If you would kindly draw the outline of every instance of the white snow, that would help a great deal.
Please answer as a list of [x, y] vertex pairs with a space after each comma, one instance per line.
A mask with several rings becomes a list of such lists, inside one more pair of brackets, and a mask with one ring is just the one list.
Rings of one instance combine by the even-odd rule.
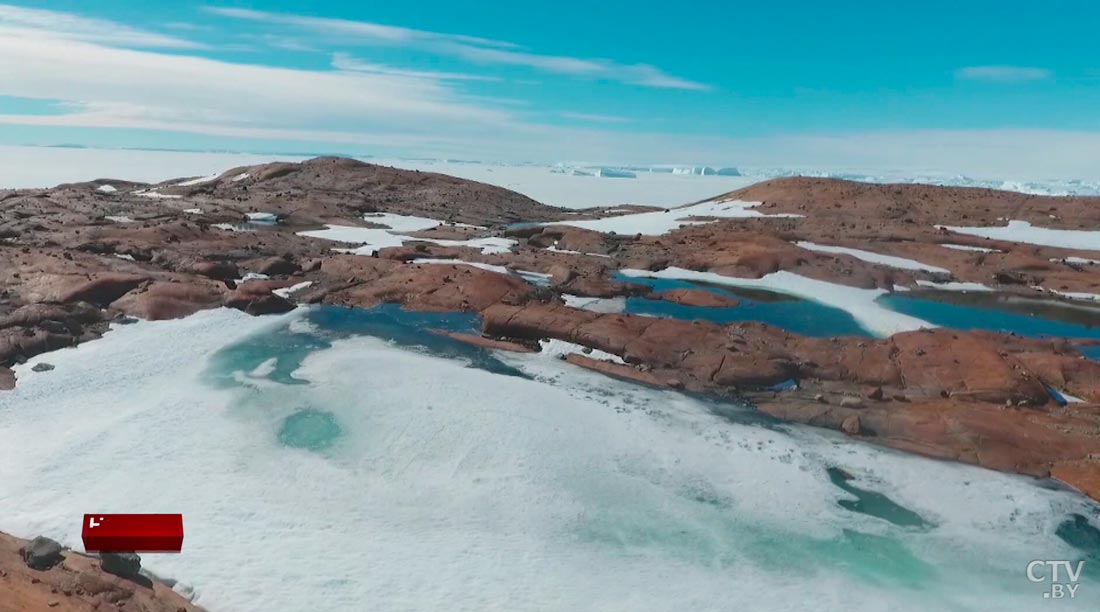
[[444, 246], [477, 248], [481, 249], [482, 254], [502, 254], [510, 252], [512, 248], [518, 244], [516, 240], [498, 237], [492, 237], [464, 240], [456, 240], [413, 238], [410, 237], [409, 240], [425, 241]]
[[236, 282], [240, 283], [259, 280], [269, 280], [270, 276], [266, 274], [249, 272]]
[[951, 281], [952, 282], [936, 282], [918, 279], [916, 283], [920, 286], [933, 289], [946, 291], [975, 292], [984, 292], [993, 291], [992, 288], [980, 283]]
[[738, 218], [796, 218], [802, 215], [790, 214], [782, 214], [768, 215], [752, 209], [761, 202], [723, 201], [714, 200], [688, 206], [660, 211], [629, 214], [591, 220], [564, 220], [546, 223], [542, 225], [568, 225], [606, 233], [611, 232], [627, 235], [637, 234], [652, 235], [662, 235], [683, 226], [709, 223], [709, 220], [690, 219], [693, 217]]
[[610, 362], [626, 366], [626, 362], [619, 356], [597, 349], [589, 348], [582, 345], [556, 339], [539, 340], [541, 354], [555, 358], [571, 354], [579, 354], [597, 360]]
[[1070, 249], [1091, 250], [1100, 251], [1100, 231], [1080, 230], [1067, 230], [1037, 227], [1026, 221], [1011, 219], [1005, 227], [971, 227], [938, 225], [936, 227], [962, 234], [977, 236], [993, 239]]
[[855, 319], [866, 331], [881, 337], [886, 337], [897, 333], [936, 326], [923, 320], [893, 311], [879, 304], [876, 299], [888, 292], [881, 289], [862, 289], [810, 278], [786, 271], [775, 272], [758, 279], [732, 277], [710, 272], [700, 272], [675, 267], [671, 267], [656, 272], [633, 269], [625, 269], [621, 271], [625, 276], [661, 278], [694, 281], [748, 288], [765, 289], [801, 298], [845, 311]]
[[601, 313], [620, 313], [625, 311], [626, 305], [626, 297], [603, 298], [579, 296], [568, 294], [562, 294], [561, 296], [566, 306]]
[[997, 249], [959, 244], [941, 244], [940, 246], [951, 249], [957, 250], [977, 252], [988, 253], [997, 253], [1002, 251]]
[[232, 178], [230, 182], [238, 182], [246, 179], [249, 177], [249, 173], [245, 172], [240, 174], [239, 174]]
[[98, 192], [107, 193], [113, 193], [117, 192], [117, 188], [112, 185], [108, 184], [102, 184], [97, 189]]
[[583, 253], [579, 251], [559, 249], [556, 243], [544, 249], [548, 251], [566, 254], [570, 254], [585, 255], [611, 259], [610, 255], [598, 253]]
[[1069, 292], [1046, 288], [1039, 286], [1033, 286], [1032, 289], [1045, 292], [1051, 293], [1067, 299], [1082, 301], [1100, 301], [1100, 294], [1084, 292]]
[[800, 241], [795, 244], [801, 248], [817, 252], [848, 255], [866, 262], [882, 265], [899, 269], [951, 274], [949, 270], [941, 267], [933, 266], [913, 260], [900, 257], [885, 255], [858, 249], [836, 246], [822, 245], [806, 241]]
[[113, 222], [120, 223], [131, 223], [135, 220], [127, 216], [121, 215], [106, 215], [104, 218]]
[[264, 224], [277, 224], [278, 218], [276, 214], [268, 212], [253, 212], [251, 213], [247, 213], [247, 217], [250, 222]]
[[311, 281], [303, 281], [293, 285], [273, 290], [272, 293], [280, 297], [288, 298], [293, 294], [309, 287], [314, 283]]
[[418, 258], [413, 260], [409, 263], [418, 264], [463, 265], [510, 276], [512, 272], [503, 266], [479, 262], [472, 262], [458, 259], [444, 258]]
[[128, 254], [118, 253], [113, 254], [116, 258], [131, 261], [135, 261], [135, 259], [132, 255]]
[[391, 231], [398, 232], [405, 232], [410, 233], [430, 229], [442, 225], [442, 221], [430, 218], [407, 215], [401, 215], [389, 213], [368, 213], [363, 216], [364, 220], [370, 223], [384, 226]]
[[[843, 610], [850, 612], [961, 610], [1035, 611], [1044, 587], [1024, 580], [1023, 567], [1038, 554], [1073, 559], [1077, 553], [1053, 535], [1058, 523], [1071, 512], [1090, 515], [1092, 506], [1072, 492], [1039, 487], [1030, 479], [853, 444], [838, 435], [796, 426], [768, 429], [738, 420], [748, 410], [727, 404], [721, 417], [694, 397], [627, 384], [537, 354], [500, 356], [534, 378], [502, 376], [367, 337], [343, 341], [310, 356], [293, 374], [312, 383], [229, 388], [209, 383], [210, 356], [220, 348], [297, 321], [301, 314], [260, 318], [222, 309], [178, 320], [117, 327], [102, 339], [41, 356], [57, 367], [47, 374], [30, 371], [39, 358], [17, 367], [19, 386], [0, 395], [0, 529], [21, 536], [47, 535], [79, 550], [82, 512], [182, 512], [188, 527], [182, 555], [143, 555], [143, 566], [195, 594], [195, 603], [211, 610], [332, 612], [363, 609], [364, 601], [380, 612], [729, 610]], [[931, 530], [902, 529], [837, 505], [850, 496], [828, 482], [825, 467], [839, 465], [857, 477], [854, 485], [880, 492], [936, 524]], [[304, 405], [328, 412], [343, 430], [335, 445], [319, 453], [281, 446], [277, 434], [285, 419]], [[282, 365], [269, 358], [236, 371], [261, 377]]]
[[201, 176], [177, 183], [173, 186], [192, 186], [209, 182], [217, 179], [222, 174], [219, 172], [204, 176]]
[[210, 226], [227, 231], [240, 232], [249, 232], [253, 231], [251, 228], [245, 227], [228, 223], [217, 223]]
[[391, 230], [338, 225], [326, 225], [326, 229], [300, 232], [302, 236], [362, 245], [356, 248], [338, 250], [343, 252], [369, 256], [383, 248], [400, 246], [408, 241], [428, 242], [444, 246], [479, 248], [483, 254], [500, 254], [509, 252], [518, 242], [505, 238], [493, 237], [465, 240], [451, 240], [414, 237], [392, 233]]
[[202, 209], [198, 208], [189, 208], [191, 209], [186, 209], [181, 212], [183, 212], [187, 214], [203, 214], [203, 213]]
[[183, 196], [179, 195], [164, 194], [160, 193], [154, 189], [144, 190], [135, 191], [134, 194], [140, 196], [155, 199], [182, 199]]
[[1070, 257], [1060, 258], [1051, 258], [1050, 261], [1054, 263], [1062, 263], [1080, 265], [1100, 264], [1100, 260], [1071, 256]]

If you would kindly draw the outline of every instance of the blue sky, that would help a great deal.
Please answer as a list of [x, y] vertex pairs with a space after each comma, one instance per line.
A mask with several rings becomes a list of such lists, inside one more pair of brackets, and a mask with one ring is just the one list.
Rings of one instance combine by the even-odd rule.
[[444, 1], [390, 2], [145, 2], [138, 11], [133, 0], [49, 0], [0, 8], [0, 142], [315, 152], [550, 161], [750, 163], [858, 163], [882, 159], [915, 165], [985, 154], [1007, 160], [1018, 151], [1044, 160], [1082, 162], [1100, 149], [1100, 41], [1092, 30], [1100, 20], [1100, 2], [787, 2], [783, 3], [698, 1], [685, 3]]

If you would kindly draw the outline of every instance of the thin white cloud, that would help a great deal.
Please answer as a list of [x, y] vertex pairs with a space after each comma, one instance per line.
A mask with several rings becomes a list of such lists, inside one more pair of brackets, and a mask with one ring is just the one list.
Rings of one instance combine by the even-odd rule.
[[124, 49], [77, 41], [0, 36], [0, 95], [67, 102], [75, 111], [65, 121], [86, 121], [87, 125], [148, 128], [159, 121], [161, 129], [177, 129], [172, 123], [242, 128], [345, 129], [352, 132], [372, 129], [413, 133], [434, 129], [441, 125], [498, 126], [513, 120], [507, 113], [472, 103], [436, 80], [342, 71], [318, 71], [248, 65], [191, 56]]
[[445, 34], [394, 26], [332, 18], [325, 18], [283, 14], [247, 9], [220, 7], [205, 7], [204, 11], [226, 17], [270, 24], [286, 25], [309, 30], [331, 34], [349, 35], [379, 43], [399, 44], [417, 42], [444, 41], [493, 47], [514, 47], [512, 43], [470, 36]]
[[611, 115], [586, 113], [567, 112], [563, 112], [559, 114], [566, 118], [582, 121], [605, 123], [629, 123], [633, 120], [624, 117]]
[[991, 65], [989, 66], [971, 66], [958, 69], [955, 74], [958, 79], [966, 80], [985, 81], [1005, 83], [1020, 83], [1050, 79], [1054, 74], [1049, 70], [1043, 68], [1000, 65]]
[[493, 81], [499, 81], [499, 78], [487, 76], [462, 73], [404, 70], [382, 65], [365, 62], [346, 53], [338, 52], [332, 55], [332, 66], [338, 70], [405, 77], [444, 80]]
[[204, 46], [194, 42], [175, 37], [134, 28], [112, 21], [85, 17], [71, 13], [21, 7], [7, 4], [0, 4], [0, 37], [54, 38], [92, 42], [116, 46], [143, 48], [196, 49]]
[[207, 11], [226, 17], [263, 23], [284, 25], [321, 34], [350, 36], [354, 41], [419, 48], [427, 52], [455, 57], [477, 64], [516, 66], [551, 73], [631, 84], [647, 87], [703, 91], [711, 89], [708, 85], [671, 75], [650, 64], [625, 64], [606, 59], [592, 59], [534, 53], [523, 50], [517, 45], [509, 42], [462, 35], [445, 34], [365, 22], [274, 13], [245, 9], [209, 7]]

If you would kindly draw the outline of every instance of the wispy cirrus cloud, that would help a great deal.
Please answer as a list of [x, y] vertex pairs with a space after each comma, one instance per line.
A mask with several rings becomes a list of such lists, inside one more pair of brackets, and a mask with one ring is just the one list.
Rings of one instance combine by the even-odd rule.
[[377, 43], [402, 44], [433, 42], [451, 42], [491, 47], [516, 47], [511, 43], [470, 36], [439, 33], [395, 26], [334, 18], [316, 17], [277, 13], [248, 9], [221, 7], [204, 7], [203, 11], [220, 16], [262, 23], [283, 25], [330, 34], [347, 35]]
[[143, 48], [192, 49], [204, 48], [201, 44], [181, 38], [135, 28], [120, 23], [63, 12], [21, 7], [8, 4], [0, 4], [0, 37], [22, 37], [51, 38], [92, 42], [108, 45]]
[[964, 80], [996, 82], [1003, 83], [1020, 83], [1038, 81], [1049, 79], [1053, 76], [1052, 71], [1043, 68], [1002, 65], [988, 65], [986, 66], [971, 66], [958, 69], [955, 73], [956, 78]]
[[333, 53], [331, 65], [337, 70], [413, 78], [444, 80], [491, 81], [499, 81], [500, 79], [495, 77], [462, 73], [407, 70], [363, 61], [343, 52]]
[[605, 59], [595, 59], [533, 53], [511, 42], [457, 34], [447, 34], [367, 22], [276, 13], [238, 8], [207, 7], [205, 11], [225, 17], [285, 26], [321, 34], [346, 37], [337, 41], [346, 44], [382, 44], [415, 48], [438, 55], [457, 58], [473, 64], [521, 67], [544, 72], [577, 77], [618, 82], [646, 87], [702, 91], [710, 90], [711, 86], [666, 73], [658, 67], [643, 63], [631, 64]]
[[624, 117], [612, 115], [587, 113], [569, 112], [563, 112], [559, 115], [565, 118], [588, 122], [607, 123], [629, 123], [633, 120]]

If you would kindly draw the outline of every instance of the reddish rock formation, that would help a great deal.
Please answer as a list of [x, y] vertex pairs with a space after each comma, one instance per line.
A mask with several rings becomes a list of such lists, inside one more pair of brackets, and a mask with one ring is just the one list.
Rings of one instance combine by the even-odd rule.
[[120, 612], [202, 612], [201, 608], [195, 606], [160, 582], [150, 581], [137, 582], [106, 573], [100, 567], [98, 559], [70, 551], [63, 551], [64, 558], [60, 564], [45, 570], [30, 569], [24, 562], [19, 551], [28, 542], [0, 533], [0, 612], [91, 612], [95, 610], [116, 610]]
[[[803, 218], [742, 218], [688, 226], [661, 236], [610, 235], [568, 226], [529, 226], [505, 231], [520, 243], [507, 255], [413, 241], [370, 257], [332, 253], [344, 244], [299, 236], [296, 232], [328, 223], [378, 227], [364, 212], [410, 214], [494, 228], [518, 221], [538, 222], [604, 215], [599, 209], [571, 215], [503, 189], [439, 175], [384, 168], [350, 160], [323, 158], [298, 164], [280, 163], [234, 169], [207, 183], [181, 187], [173, 181], [151, 186], [112, 181], [121, 191], [109, 195], [95, 191], [100, 183], [77, 183], [46, 190], [10, 192], [0, 202], [0, 390], [16, 383], [9, 367], [39, 353], [98, 338], [118, 313], [149, 319], [179, 318], [208, 307], [230, 306], [255, 314], [287, 311], [295, 302], [366, 306], [389, 302], [421, 310], [458, 310], [482, 313], [487, 337], [454, 336], [479, 346], [518, 350], [545, 338], [559, 338], [622, 356], [625, 366], [571, 354], [567, 359], [578, 366], [643, 383], [748, 399], [772, 416], [843, 431], [860, 439], [928, 455], [1062, 480], [1100, 498], [1100, 427], [1093, 404], [1055, 405], [1046, 387], [1100, 403], [1100, 364], [1081, 358], [1065, 341], [1033, 341], [1004, 335], [943, 330], [900, 334], [888, 339], [801, 337], [757, 322], [726, 325], [596, 313], [562, 307], [560, 294], [600, 297], [650, 294], [648, 287], [616, 281], [615, 271], [626, 267], [657, 270], [670, 266], [754, 278], [781, 270], [855, 287], [912, 287], [917, 280], [955, 280], [986, 283], [1021, 296], [1043, 296], [1031, 284], [1057, 290], [1100, 293], [1100, 267], [1061, 263], [1066, 256], [1098, 257], [1087, 252], [985, 240], [938, 231], [935, 224], [1002, 225], [1004, 218], [1021, 219], [1046, 227], [1093, 229], [1100, 225], [1100, 198], [1043, 198], [995, 191], [908, 185], [867, 185], [836, 180], [795, 178], [770, 181], [728, 194], [731, 199], [762, 202], [760, 212], [803, 214]], [[798, 246], [798, 240], [852, 247], [947, 268], [950, 274], [895, 269], [849, 256], [815, 252]], [[551, 287], [537, 287], [516, 276], [460, 265], [406, 263], [422, 257], [459, 259], [550, 275]], [[697, 306], [736, 307], [736, 300], [697, 290], [674, 290], [652, 296]], [[447, 225], [416, 233], [422, 239], [488, 237], [495, 230]], [[307, 280], [311, 285], [285, 300], [271, 291]], [[249, 213], [274, 213], [279, 223], [246, 225]], [[946, 249], [944, 243], [995, 248], [996, 254]], [[139, 188], [182, 197], [155, 200], [130, 191]], [[794, 378], [800, 389], [778, 393], [767, 388]], [[244, 271], [272, 277], [236, 284]], [[122, 214], [133, 223], [111, 222]]]
[[738, 306], [740, 302], [734, 297], [704, 290], [692, 289], [672, 289], [651, 294], [651, 298], [689, 306], [719, 308], [729, 308]]

